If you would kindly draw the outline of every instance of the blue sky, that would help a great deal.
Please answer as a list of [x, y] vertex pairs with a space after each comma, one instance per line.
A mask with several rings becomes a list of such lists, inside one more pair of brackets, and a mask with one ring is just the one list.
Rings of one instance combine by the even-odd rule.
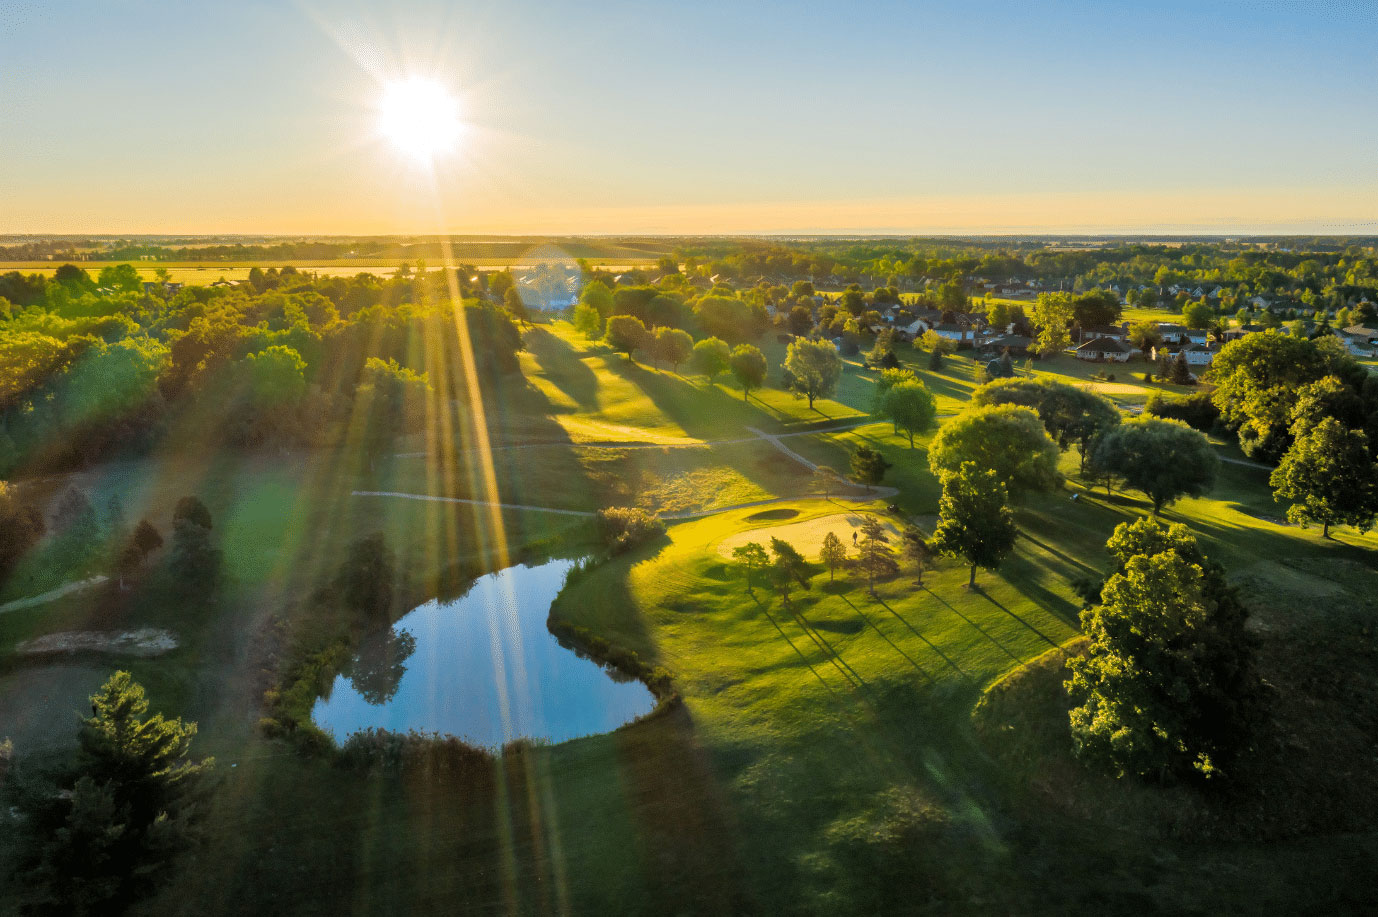
[[[784, 3], [362, 2], [0, 1], [0, 232], [531, 232], [1378, 231], [1378, 5], [1370, 2], [1040, 3]], [[435, 77], [460, 97], [468, 125], [460, 151], [425, 171], [376, 137], [378, 81], [415, 73]]]

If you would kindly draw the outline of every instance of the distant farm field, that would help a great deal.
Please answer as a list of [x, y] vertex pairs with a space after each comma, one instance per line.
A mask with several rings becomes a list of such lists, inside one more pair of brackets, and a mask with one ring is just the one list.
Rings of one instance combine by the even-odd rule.
[[[167, 270], [172, 282], [203, 285], [223, 279], [229, 281], [245, 281], [253, 267], [262, 269], [292, 267], [299, 272], [324, 276], [353, 276], [365, 272], [388, 276], [404, 265], [415, 266], [415, 259], [396, 258], [392, 259], [347, 259], [331, 261], [186, 262], [129, 262], [84, 261], [79, 264], [94, 276], [104, 267], [124, 263], [132, 263], [146, 280], [153, 280], [159, 268]], [[528, 270], [539, 262], [531, 259], [471, 258], [456, 254], [456, 262], [486, 269]], [[15, 271], [51, 276], [61, 262], [0, 262], [0, 273]], [[638, 260], [588, 259], [593, 266], [613, 271], [643, 269], [655, 263], [655, 257]]]

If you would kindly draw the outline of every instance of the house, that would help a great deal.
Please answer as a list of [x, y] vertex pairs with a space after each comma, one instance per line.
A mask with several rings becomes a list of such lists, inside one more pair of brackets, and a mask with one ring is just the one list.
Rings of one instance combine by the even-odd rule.
[[1194, 344], [1184, 349], [1187, 365], [1192, 366], [1209, 366], [1219, 352], [1219, 346], [1211, 343], [1204, 344]]
[[969, 323], [957, 323], [941, 323], [933, 326], [931, 330], [940, 337], [947, 339], [959, 344], [973, 341], [972, 330]]
[[1108, 338], [1123, 343], [1127, 340], [1127, 332], [1125, 328], [1116, 326], [1093, 326], [1080, 329], [1078, 338], [1079, 342], [1085, 342], [1098, 338]]
[[1340, 337], [1351, 354], [1357, 356], [1371, 356], [1378, 355], [1378, 329], [1371, 328], [1361, 325], [1355, 325], [1342, 329]]
[[1007, 349], [1012, 356], [1026, 356], [1033, 343], [1031, 338], [1016, 334], [1008, 333], [984, 340], [980, 345], [980, 352], [993, 355], [1000, 355]]
[[1165, 343], [1176, 344], [1186, 342], [1203, 345], [1209, 342], [1209, 332], [1203, 329], [1189, 329], [1182, 325], [1174, 323], [1157, 323], [1157, 330], [1163, 339]]
[[1189, 344], [1177, 347], [1163, 346], [1154, 348], [1152, 352], [1152, 358], [1156, 361], [1166, 357], [1174, 360], [1178, 352], [1184, 353], [1185, 361], [1189, 366], [1198, 367], [1209, 366], [1219, 352], [1219, 346], [1214, 344]]
[[1128, 361], [1131, 354], [1130, 348], [1120, 341], [1106, 337], [1100, 337], [1087, 341], [1075, 349], [1075, 354], [1078, 359], [1099, 362], [1116, 362], [1123, 363]]

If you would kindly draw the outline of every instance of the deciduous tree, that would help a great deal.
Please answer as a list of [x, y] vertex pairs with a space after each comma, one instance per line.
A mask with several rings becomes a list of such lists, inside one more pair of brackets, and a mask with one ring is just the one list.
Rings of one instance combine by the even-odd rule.
[[961, 558], [970, 565], [968, 588], [974, 588], [977, 566], [993, 571], [1014, 547], [1018, 532], [1008, 500], [1008, 491], [1000, 476], [992, 469], [980, 469], [974, 462], [964, 462], [955, 472], [944, 476], [939, 506], [939, 520], [933, 536], [933, 545], [941, 553]]
[[815, 399], [829, 397], [834, 391], [842, 372], [842, 362], [836, 346], [830, 341], [820, 340], [797, 339], [789, 345], [784, 366], [792, 378], [792, 386], [807, 397], [810, 409], [814, 406]]
[[1144, 417], [1121, 424], [1100, 438], [1095, 448], [1092, 461], [1098, 475], [1110, 474], [1122, 480], [1128, 487], [1141, 491], [1152, 502], [1154, 514], [1184, 496], [1201, 496], [1213, 486], [1219, 462], [1207, 439], [1200, 433], [1180, 421]]
[[847, 559], [847, 550], [836, 534], [830, 531], [825, 535], [820, 548], [819, 561], [828, 568], [831, 582], [834, 578], [836, 568], [845, 564]]
[[746, 570], [748, 591], [752, 590], [752, 576], [755, 569], [764, 568], [768, 562], [768, 555], [766, 549], [758, 542], [749, 542], [733, 549], [733, 558]]
[[957, 472], [966, 462], [974, 462], [978, 467], [992, 470], [1009, 491], [1017, 493], [1026, 491], [1051, 489], [1061, 484], [1062, 478], [1057, 469], [1058, 451], [1056, 444], [1049, 438], [1037, 414], [1029, 408], [1007, 404], [971, 408], [944, 424], [929, 446], [928, 455], [930, 470], [941, 479]]
[[729, 359], [731, 369], [734, 377], [743, 390], [744, 400], [748, 400], [750, 391], [760, 388], [764, 382], [767, 370], [766, 358], [757, 347], [747, 344], [742, 344], [734, 348]]
[[897, 429], [907, 434], [910, 448], [914, 448], [914, 436], [932, 428], [936, 420], [937, 412], [935, 399], [924, 384], [916, 380], [905, 380], [889, 388], [883, 401], [885, 415], [891, 419]]
[[720, 339], [710, 337], [697, 342], [693, 346], [691, 361], [693, 368], [708, 378], [710, 384], [721, 374], [728, 371], [730, 367], [730, 351], [727, 344]]
[[1041, 293], [1034, 306], [1032, 319], [1037, 330], [1037, 337], [1032, 349], [1044, 357], [1057, 355], [1071, 346], [1070, 325], [1075, 311], [1071, 295], [1067, 293]]
[[1066, 686], [1076, 705], [1069, 715], [1074, 744], [1080, 757], [1108, 772], [1162, 778], [1192, 774], [1214, 778], [1241, 744], [1256, 711], [1257, 682], [1252, 669], [1252, 643], [1245, 629], [1247, 612], [1218, 566], [1207, 560], [1184, 525], [1163, 526], [1153, 519], [1119, 525], [1108, 546], [1119, 568], [1102, 589], [1100, 603], [1082, 611], [1082, 627], [1090, 641], [1087, 653], [1068, 662], [1072, 677]]
[[866, 486], [868, 492], [882, 481], [885, 473], [892, 466], [880, 452], [863, 443], [858, 445], [851, 458], [851, 471], [853, 479]]
[[634, 351], [646, 348], [651, 340], [650, 334], [641, 320], [629, 315], [613, 315], [606, 322], [605, 339], [614, 351], [624, 353], [627, 359], [631, 360]]
[[1299, 435], [1269, 478], [1276, 498], [1294, 501], [1287, 509], [1287, 518], [1298, 525], [1322, 524], [1323, 537], [1328, 538], [1330, 525], [1351, 525], [1363, 533], [1372, 527], [1378, 514], [1378, 465], [1374, 462], [1365, 432], [1346, 429], [1337, 419], [1326, 417]]

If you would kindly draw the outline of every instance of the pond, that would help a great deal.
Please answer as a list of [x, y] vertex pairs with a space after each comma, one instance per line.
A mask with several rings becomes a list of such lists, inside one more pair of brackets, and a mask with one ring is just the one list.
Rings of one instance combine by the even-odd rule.
[[495, 748], [516, 737], [556, 742], [610, 731], [652, 710], [656, 700], [644, 683], [608, 669], [560, 645], [546, 626], [549, 610], [574, 562], [558, 559], [535, 566], [515, 566], [478, 578], [464, 595], [451, 601], [432, 600], [405, 615], [388, 630], [363, 641], [358, 654], [313, 707], [313, 721], [338, 741], [367, 728], [453, 735], [477, 746]]

